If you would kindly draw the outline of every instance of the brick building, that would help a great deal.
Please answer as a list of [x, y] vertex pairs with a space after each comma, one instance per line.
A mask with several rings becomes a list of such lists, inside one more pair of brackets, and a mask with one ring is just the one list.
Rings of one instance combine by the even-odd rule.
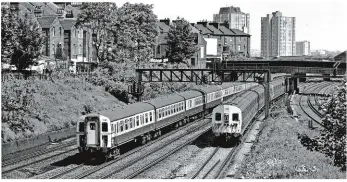
[[205, 22], [198, 22], [195, 24], [191, 24], [195, 27], [202, 33], [203, 37], [207, 39], [211, 39], [212, 38], [217, 40], [217, 44], [211, 46], [216, 46], [216, 55], [211, 55], [207, 54], [207, 59], [212, 58], [217, 58], [224, 59], [232, 53], [237, 53], [249, 57], [250, 55], [250, 35], [243, 32], [237, 29], [228, 29], [229, 25], [227, 23]]
[[81, 11], [77, 8], [81, 5], [80, 3], [58, 2], [21, 2], [17, 3], [11, 3], [11, 6], [17, 7], [19, 17], [25, 17], [29, 18], [33, 21], [37, 21], [43, 32], [46, 37], [44, 43], [42, 50], [42, 55], [54, 58], [58, 49], [63, 49], [64, 60], [71, 60], [77, 62], [97, 62], [96, 49], [93, 45], [93, 38], [97, 36], [90, 31], [92, 30], [84, 29], [78, 29], [74, 26], [77, 16]]
[[[175, 21], [170, 22], [170, 20], [168, 19], [163, 19], [158, 22], [159, 34], [157, 37], [156, 44], [153, 49], [154, 53], [154, 58], [155, 60], [159, 60], [164, 62], [168, 60], [167, 55], [167, 50], [166, 52], [167, 47], [168, 47], [166, 38], [170, 29], [170, 25], [175, 23]], [[198, 48], [198, 51], [194, 53], [194, 55], [187, 60], [185, 60], [189, 65], [200, 68], [205, 68], [206, 66], [206, 42], [203, 37], [199, 30], [198, 30], [193, 26], [191, 26], [191, 33], [195, 34], [196, 39], [195, 43]]]

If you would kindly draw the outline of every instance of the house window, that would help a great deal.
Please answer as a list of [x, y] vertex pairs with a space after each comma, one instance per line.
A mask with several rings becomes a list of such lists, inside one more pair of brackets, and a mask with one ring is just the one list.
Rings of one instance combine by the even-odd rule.
[[241, 45], [239, 43], [238, 47], [238, 51], [241, 51]]
[[204, 47], [201, 47], [201, 54], [200, 52], [201, 58], [204, 58], [204, 54], [205, 52]]
[[53, 27], [52, 34], [53, 32], [53, 36], [55, 36], [55, 27]]
[[59, 28], [60, 36], [62, 36], [62, 30], [60, 26]]
[[157, 54], [160, 54], [160, 45], [157, 46], [157, 52], [156, 50]]

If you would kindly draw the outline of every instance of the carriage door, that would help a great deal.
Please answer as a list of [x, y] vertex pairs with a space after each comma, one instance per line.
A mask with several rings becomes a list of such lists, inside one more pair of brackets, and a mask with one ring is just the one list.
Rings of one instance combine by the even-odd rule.
[[98, 145], [99, 143], [98, 131], [99, 131], [98, 127], [99, 127], [98, 123], [98, 119], [97, 118], [87, 122], [87, 128], [86, 126], [87, 136], [87, 145]]

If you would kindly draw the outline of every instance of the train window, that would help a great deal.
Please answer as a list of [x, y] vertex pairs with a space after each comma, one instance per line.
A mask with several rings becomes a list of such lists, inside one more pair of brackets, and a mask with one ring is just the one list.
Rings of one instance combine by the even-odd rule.
[[140, 116], [141, 125], [145, 124], [144, 123], [144, 115], [142, 113]]
[[162, 110], [160, 109], [158, 113], [158, 118], [161, 118], [161, 114]]
[[80, 122], [79, 125], [79, 132], [84, 132], [84, 126], [85, 128], [84, 122]]
[[130, 128], [133, 128], [133, 118], [131, 116], [130, 121]]
[[165, 111], [165, 116], [169, 115], [168, 114], [168, 108], [166, 106]]
[[121, 133], [124, 129], [124, 121], [123, 119], [120, 123], [120, 131]]
[[175, 104], [173, 105], [174, 111], [175, 114], [177, 112], [176, 108], [177, 110], [177, 105]]
[[136, 126], [139, 126], [139, 116], [136, 116]]
[[215, 116], [215, 120], [217, 121], [221, 121], [221, 113], [216, 113]]
[[173, 115], [174, 111], [174, 105], [172, 105], [171, 108], [171, 112]]
[[153, 121], [152, 118], [152, 112], [150, 112], [149, 117], [149, 121], [152, 122]]
[[104, 122], [102, 124], [102, 132], [108, 132], [108, 123]]
[[95, 130], [95, 125], [96, 127], [95, 123], [90, 123], [90, 130]]
[[129, 119], [126, 119], [125, 122], [125, 130], [128, 130], [128, 127]]
[[232, 113], [232, 117], [233, 121], [239, 121], [239, 114], [238, 113], [234, 113], [233, 115]]
[[148, 123], [148, 113], [145, 113], [145, 123]]
[[172, 114], [171, 113], [171, 107], [169, 106], [167, 107], [168, 115]]
[[111, 124], [111, 131], [114, 132], [114, 124]]

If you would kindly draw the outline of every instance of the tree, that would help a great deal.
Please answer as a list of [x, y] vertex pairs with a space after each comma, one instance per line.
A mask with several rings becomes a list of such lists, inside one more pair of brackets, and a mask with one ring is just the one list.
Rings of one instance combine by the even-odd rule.
[[108, 46], [109, 43], [114, 42], [113, 37], [114, 37], [112, 33], [116, 30], [112, 30], [111, 19], [117, 19], [116, 14], [117, 7], [115, 3], [107, 2], [88, 2], [86, 3], [82, 3], [81, 9], [81, 13], [78, 17], [75, 25], [77, 28], [84, 27], [91, 30], [94, 35], [97, 35], [93, 39], [93, 45], [96, 49], [96, 53], [98, 60], [102, 62], [106, 60], [112, 60]]
[[113, 27], [119, 31], [114, 35], [116, 35], [117, 45], [113, 48], [114, 52], [118, 59], [123, 61], [130, 60], [134, 61], [138, 65], [139, 62], [148, 61], [153, 55], [153, 48], [156, 42], [156, 38], [158, 34], [157, 23], [158, 22], [157, 17], [153, 12], [153, 5], [141, 4], [134, 4], [126, 3], [118, 9], [117, 14], [118, 19], [112, 21]]
[[16, 13], [14, 11], [16, 10], [12, 7], [6, 6], [2, 6], [1, 9], [1, 38], [2, 36], [1, 43], [1, 61], [10, 63], [9, 62], [10, 55], [12, 54], [14, 50], [12, 49], [15, 45], [15, 42], [16, 36], [15, 36], [18, 25]]
[[176, 22], [172, 25], [170, 25], [170, 29], [166, 38], [168, 46], [167, 49], [168, 56], [169, 62], [173, 63], [177, 63], [184, 62], [184, 60], [191, 57], [198, 49], [195, 42], [196, 38], [195, 34], [191, 33], [191, 28], [189, 22], [182, 18], [182, 19], [177, 18]]
[[43, 43], [44, 39], [44, 35], [42, 33], [41, 29], [38, 24], [28, 19], [27, 14], [23, 17], [19, 17], [14, 20], [18, 23], [13, 35], [12, 39], [14, 47], [14, 53], [17, 53], [12, 55], [11, 64], [15, 64], [18, 70], [23, 70], [27, 68], [33, 64], [34, 59], [39, 57]]

